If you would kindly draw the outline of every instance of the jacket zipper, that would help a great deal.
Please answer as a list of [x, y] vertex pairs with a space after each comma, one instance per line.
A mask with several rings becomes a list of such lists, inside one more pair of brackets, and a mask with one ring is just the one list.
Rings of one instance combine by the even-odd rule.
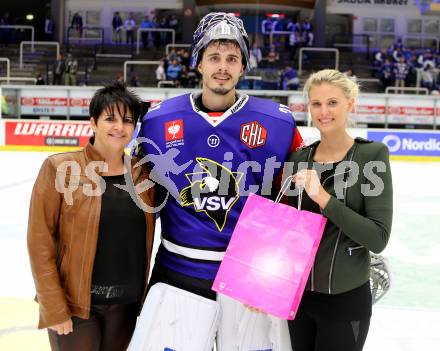
[[349, 256], [352, 256], [353, 251], [360, 249], [364, 248], [362, 247], [364, 246], [357, 246], [355, 247], [349, 247], [347, 248], [347, 252]]
[[[328, 291], [330, 295], [332, 292], [331, 285], [332, 287], [332, 279], [335, 260], [337, 251], [339, 245], [340, 237], [342, 232], [341, 228], [338, 233], [338, 235], [333, 254], [330, 267], [329, 276], [329, 280]], [[343, 191], [344, 199], [344, 205], [346, 205], [347, 201], [347, 184], [348, 184], [347, 180], [345, 180], [344, 193]], [[356, 148], [356, 144], [354, 144], [354, 148], [351, 153], [349, 163], [350, 161], [350, 166], [353, 159], [355, 150]]]
[[[314, 270], [315, 262], [313, 262], [311, 272], [311, 291], [314, 291], [315, 290], [314, 277]], [[310, 149], [309, 152], [307, 159], [310, 160], [312, 152], [312, 149]]]
[[[313, 262], [311, 273], [311, 291], [315, 291], [315, 287], [314, 280], [315, 282], [314, 275], [315, 269], [314, 271], [315, 262], [314, 264]], [[350, 172], [350, 170], [348, 171], [346, 171], [332, 175], [328, 177], [322, 182], [322, 186], [330, 179], [334, 177], [339, 175], [343, 175]], [[311, 149], [309, 152], [308, 158], [310, 161], [311, 153]], [[337, 241], [339, 241], [339, 234]], [[322, 213], [322, 210], [321, 211]]]

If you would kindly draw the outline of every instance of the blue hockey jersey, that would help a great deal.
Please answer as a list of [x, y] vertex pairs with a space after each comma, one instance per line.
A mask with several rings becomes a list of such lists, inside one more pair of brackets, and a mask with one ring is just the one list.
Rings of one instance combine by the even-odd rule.
[[245, 201], [250, 192], [266, 195], [273, 183], [274, 178], [280, 173], [282, 165], [292, 147], [292, 140], [302, 140], [294, 138], [296, 131], [294, 119], [288, 107], [272, 101], [241, 95], [233, 106], [221, 115], [212, 117], [196, 108], [193, 95], [188, 94], [166, 100], [150, 109], [142, 123], [139, 135], [143, 140], [138, 149], [147, 158], [152, 169], [151, 180], [167, 188], [170, 194], [165, 205], [160, 212], [162, 231], [162, 240], [156, 261], [170, 269], [192, 277], [207, 279], [214, 279]]

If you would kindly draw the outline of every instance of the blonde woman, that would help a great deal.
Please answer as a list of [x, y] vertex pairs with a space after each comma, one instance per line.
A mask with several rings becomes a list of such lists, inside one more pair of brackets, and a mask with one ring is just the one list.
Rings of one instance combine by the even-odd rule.
[[313, 123], [320, 133], [320, 140], [290, 155], [289, 161], [294, 163], [294, 181], [297, 189], [304, 189], [288, 197], [289, 204], [296, 207], [300, 200], [302, 209], [324, 214], [328, 220], [296, 319], [289, 321], [293, 350], [298, 351], [362, 351], [368, 332], [372, 308], [372, 302], [369, 281], [370, 251], [380, 253], [387, 244], [390, 235], [392, 219], [392, 185], [388, 149], [384, 144], [351, 137], [346, 128], [349, 115], [354, 108], [359, 89], [355, 81], [338, 71], [326, 69], [311, 75], [305, 85], [304, 89]]

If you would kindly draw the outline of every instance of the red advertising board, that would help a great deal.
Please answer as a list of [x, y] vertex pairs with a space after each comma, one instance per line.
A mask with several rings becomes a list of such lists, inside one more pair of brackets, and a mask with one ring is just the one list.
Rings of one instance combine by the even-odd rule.
[[90, 138], [93, 134], [90, 124], [86, 122], [52, 121], [11, 121], [5, 121], [5, 145], [47, 146], [85, 146]]

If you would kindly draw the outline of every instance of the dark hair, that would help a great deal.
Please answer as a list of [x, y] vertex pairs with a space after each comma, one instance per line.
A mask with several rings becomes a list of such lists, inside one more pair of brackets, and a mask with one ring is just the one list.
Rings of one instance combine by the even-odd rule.
[[232, 44], [238, 48], [239, 48], [242, 56], [242, 64], [243, 64], [245, 68], [247, 64], [245, 56], [241, 50], [239, 45], [237, 41], [229, 39], [217, 39], [210, 41], [208, 45], [204, 48], [201, 49], [197, 59], [196, 68], [200, 63], [203, 57], [204, 53], [204, 52], [208, 46], [215, 45], [221, 45]]
[[127, 88], [125, 84], [120, 82], [115, 82], [96, 91], [90, 103], [89, 109], [89, 113], [96, 123], [97, 123], [99, 117], [104, 111], [109, 110], [111, 113], [115, 107], [121, 116], [125, 116], [128, 110], [132, 113], [133, 122], [135, 126], [141, 114], [141, 102], [138, 96]]

